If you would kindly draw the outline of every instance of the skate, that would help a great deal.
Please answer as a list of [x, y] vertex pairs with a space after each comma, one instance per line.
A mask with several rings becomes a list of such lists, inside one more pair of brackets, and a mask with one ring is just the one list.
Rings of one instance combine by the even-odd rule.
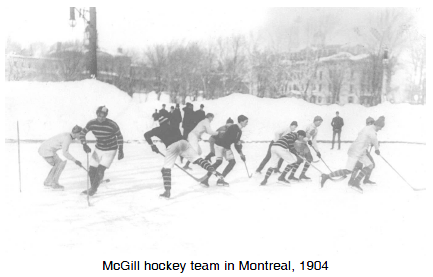
[[363, 189], [361, 187], [359, 183], [354, 183], [356, 182], [352, 183], [352, 184], [348, 186], [351, 188], [360, 193], [363, 193]]
[[328, 175], [324, 174], [322, 174], [321, 177], [321, 188], [323, 188], [325, 183], [330, 177]]
[[267, 183], [266, 179], [265, 181], [264, 179], [260, 184], [260, 186], [265, 186]]
[[44, 183], [44, 188], [47, 189], [51, 189], [53, 185], [54, 184], [48, 183]]
[[301, 181], [297, 178], [293, 176], [289, 176], [288, 180], [292, 182], [298, 182]]
[[376, 182], [374, 182], [368, 179], [364, 179], [363, 184], [376, 185]]
[[304, 174], [302, 174], [299, 176], [299, 180], [302, 181], [311, 181], [311, 178], [310, 178]]
[[64, 190], [64, 186], [58, 184], [54, 184], [51, 186], [53, 190]]
[[165, 192], [159, 195], [161, 198], [169, 199], [170, 197], [170, 192], [171, 191], [167, 190]]
[[89, 196], [93, 196], [96, 192], [97, 191], [91, 188], [88, 190], [81, 191], [83, 192], [81, 194], [87, 195], [88, 194]]
[[281, 171], [278, 169], [277, 168], [274, 172], [274, 174], [279, 173], [277, 174], [281, 174]]
[[262, 174], [260, 170], [256, 170], [256, 172], [254, 173], [258, 174]]
[[208, 182], [209, 178], [206, 178], [206, 179], [200, 182], [199, 184], [204, 187], [208, 188], [209, 187], [209, 183]]
[[229, 186], [229, 182], [228, 184], [224, 179], [218, 179], [217, 184], [219, 186]]
[[280, 177], [279, 176], [278, 181], [279, 183], [286, 184], [290, 184], [290, 182], [284, 178]]

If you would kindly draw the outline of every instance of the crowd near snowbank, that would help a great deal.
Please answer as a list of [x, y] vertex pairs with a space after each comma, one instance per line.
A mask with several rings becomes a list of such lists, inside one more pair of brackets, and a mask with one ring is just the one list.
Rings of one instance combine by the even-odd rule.
[[[95, 80], [86, 80], [82, 81], [49, 83], [35, 82], [9, 82], [5, 84], [5, 113], [6, 117], [5, 132], [5, 139], [17, 139], [16, 122], [19, 121], [20, 131], [20, 139], [37, 140], [42, 140], [64, 131], [68, 131], [76, 124], [83, 126], [91, 119], [96, 117], [95, 112], [98, 106], [105, 105], [109, 110], [109, 117], [118, 123], [126, 140], [143, 140], [143, 133], [152, 127], [153, 122], [152, 115], [156, 109], [160, 109], [162, 104], [167, 104], [167, 110], [174, 104], [169, 102], [167, 95], [163, 95], [159, 102], [154, 94], [130, 97], [125, 93], [114, 86]], [[194, 109], [198, 109], [200, 104], [204, 104], [206, 112], [215, 113], [215, 119], [212, 123], [214, 130], [224, 124], [228, 117], [232, 117], [235, 121], [238, 115], [243, 114], [249, 117], [249, 124], [244, 130], [243, 141], [266, 141], [271, 140], [276, 129], [289, 125], [292, 120], [297, 120], [300, 129], [312, 122], [315, 115], [320, 115], [324, 120], [320, 129], [318, 139], [326, 141], [332, 139], [332, 131], [331, 122], [337, 110], [345, 122], [341, 139], [345, 141], [354, 140], [358, 132], [365, 124], [365, 119], [369, 116], [376, 118], [384, 114], [386, 121], [386, 125], [379, 135], [380, 141], [416, 142], [425, 143], [427, 139], [420, 135], [419, 130], [423, 130], [426, 119], [426, 107], [417, 105], [385, 103], [374, 107], [366, 107], [356, 104], [319, 106], [299, 99], [290, 98], [274, 99], [260, 98], [250, 95], [234, 94], [223, 98], [194, 102]]]

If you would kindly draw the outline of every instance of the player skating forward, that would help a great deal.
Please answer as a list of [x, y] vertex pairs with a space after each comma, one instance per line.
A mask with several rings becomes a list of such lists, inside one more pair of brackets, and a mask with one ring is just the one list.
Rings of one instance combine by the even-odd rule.
[[[364, 179], [363, 182], [365, 184], [375, 184], [375, 182], [371, 181], [370, 178], [372, 171], [375, 167], [375, 163], [369, 151], [369, 149], [367, 149], [366, 152], [367, 157], [369, 158], [372, 163], [373, 166], [371, 170], [366, 174]], [[364, 165], [360, 162], [358, 162], [355, 167], [351, 175], [351, 177], [349, 181], [349, 183], [352, 183], [360, 170], [362, 170], [363, 166]], [[374, 124], [374, 120], [372, 117], [368, 117], [366, 120], [366, 124], [367, 126], [372, 125]]]
[[[198, 154], [199, 156], [202, 154], [202, 150], [199, 144], [199, 142], [203, 133], [206, 133], [212, 136], [218, 135], [218, 132], [212, 130], [210, 124], [213, 120], [214, 119], [214, 115], [212, 113], [208, 113], [205, 117], [205, 119], [201, 120], [193, 130], [189, 133], [188, 137], [188, 141], [193, 148]], [[190, 161], [189, 162], [188, 160], [184, 167], [184, 169], [192, 169], [189, 167]]]
[[52, 167], [44, 183], [44, 187], [62, 190], [64, 187], [59, 184], [59, 180], [60, 176], [66, 165], [67, 161], [63, 161], [56, 153], [58, 150], [62, 149], [62, 153], [65, 158], [72, 161], [79, 166], [82, 166], [81, 162], [75, 159], [69, 152], [69, 146], [73, 140], [79, 138], [82, 129], [80, 126], [76, 125], [69, 134], [68, 132], [59, 134], [43, 142], [39, 148], [38, 152]]
[[291, 183], [284, 178], [289, 170], [290, 171], [291, 167], [295, 165], [300, 159], [297, 155], [294, 145], [295, 142], [298, 138], [302, 140], [306, 136], [305, 131], [299, 130], [297, 133], [291, 132], [283, 136], [272, 145], [270, 150], [271, 154], [271, 162], [270, 160], [271, 167], [269, 167], [267, 171], [264, 179], [260, 185], [266, 185], [268, 179], [274, 170], [277, 168], [279, 160], [282, 159], [289, 164], [288, 165], [285, 170], [278, 179], [278, 181], [286, 183]]
[[[238, 118], [238, 124], [234, 124], [228, 128], [224, 135], [220, 138], [218, 137], [216, 138], [215, 147], [216, 162], [212, 165], [216, 170], [222, 163], [224, 157], [228, 162], [228, 164], [222, 173], [222, 176], [225, 177], [230, 173], [236, 163], [233, 153], [231, 149], [231, 146], [233, 143], [235, 148], [240, 155], [241, 159], [245, 162], [246, 158], [242, 151], [242, 145], [240, 139], [242, 135], [242, 129], [246, 127], [248, 123], [248, 118], [242, 114]], [[218, 185], [228, 186], [229, 184], [222, 179], [218, 179], [217, 184]], [[202, 183], [208, 186], [208, 178]]]
[[341, 176], [348, 175], [353, 171], [355, 167], [358, 162], [362, 163], [364, 167], [357, 175], [352, 182], [349, 182], [349, 186], [362, 193], [362, 189], [360, 183], [363, 177], [370, 173], [373, 167], [371, 160], [367, 156], [367, 150], [370, 145], [373, 145], [375, 148], [375, 153], [380, 156], [380, 152], [377, 137], [377, 132], [383, 128], [385, 124], [385, 119], [382, 115], [378, 120], [374, 122], [374, 125], [370, 125], [363, 128], [359, 133], [357, 139], [353, 142], [348, 151], [348, 158], [345, 169], [341, 169], [333, 172], [329, 174], [322, 174], [321, 185], [323, 187], [326, 181], [331, 177], [337, 177]]
[[215, 169], [211, 166], [209, 162], [199, 157], [197, 153], [186, 140], [184, 140], [178, 127], [170, 125], [167, 118], [161, 117], [159, 120], [160, 126], [149, 131], [144, 134], [144, 137], [155, 153], [159, 153], [157, 146], [153, 144], [151, 138], [154, 136], [158, 137], [166, 145], [166, 151], [164, 164], [162, 170], [161, 169], [165, 191], [160, 197], [170, 198], [171, 184], [171, 170], [173, 167], [178, 156], [181, 155], [189, 161], [199, 165], [211, 174], [215, 172]]
[[105, 170], [111, 166], [118, 149], [119, 151], [118, 156], [118, 160], [124, 159], [123, 146], [123, 137], [119, 127], [113, 120], [107, 118], [108, 110], [105, 106], [101, 106], [96, 110], [97, 118], [92, 120], [87, 123], [86, 127], [82, 130], [80, 138], [83, 148], [86, 153], [90, 153], [92, 151], [86, 142], [86, 135], [90, 130], [96, 138], [96, 145], [90, 160], [89, 174], [91, 185], [91, 189], [81, 192], [92, 196], [96, 193], [100, 183], [103, 179]]
[[222, 138], [222, 137], [230, 126], [234, 124], [234, 121], [230, 118], [226, 121], [226, 125], [222, 126], [215, 131], [219, 134], [209, 137], [210, 153], [204, 158], [210, 162], [212, 157], [216, 156], [215, 155], [215, 142], [217, 138], [217, 137]]
[[[273, 144], [285, 135], [292, 132], [296, 132], [295, 131], [298, 126], [298, 122], [294, 121], [290, 124], [290, 126], [279, 130], [275, 133], [274, 140], [271, 141], [269, 145], [267, 153], [265, 157], [259, 166], [256, 170], [257, 173], [261, 173], [261, 171], [271, 158], [271, 148]], [[279, 170], [284, 160], [281, 158], [278, 163], [278, 165], [275, 171], [275, 172], [280, 173]]]
[[[306, 143], [315, 149], [317, 156], [321, 159], [321, 154], [318, 147], [317, 143], [318, 127], [322, 124], [323, 120], [320, 116], [316, 116], [311, 124], [308, 125], [305, 130], [306, 134], [304, 141], [296, 141], [295, 147], [298, 153], [301, 153], [301, 156], [304, 156], [308, 163], [306, 161], [299, 177], [299, 180], [304, 180], [308, 181], [311, 179], [305, 175], [310, 166], [310, 163], [314, 160], [311, 154], [311, 150], [309, 148]], [[289, 177], [289, 180], [298, 181], [298, 180], [294, 175], [302, 162], [302, 161], [295, 164]]]

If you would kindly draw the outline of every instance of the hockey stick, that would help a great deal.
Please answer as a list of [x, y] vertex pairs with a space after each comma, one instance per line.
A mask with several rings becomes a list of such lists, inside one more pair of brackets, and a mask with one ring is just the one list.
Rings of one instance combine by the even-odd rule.
[[[342, 176], [336, 179], [331, 178], [333, 177], [329, 177], [330, 180], [334, 182], [340, 181], [345, 179], [348, 176]], [[302, 160], [305, 161], [307, 163], [322, 174], [324, 174], [324, 173], [310, 162], [309, 162], [305, 159]]]
[[248, 177], [251, 178], [252, 176], [252, 174], [250, 175], [248, 170], [246, 162], [244, 161], [245, 166], [247, 173]]
[[[90, 178], [89, 174], [85, 174], [87, 175], [87, 183], [86, 181], [87, 189], [87, 198], [88, 206], [91, 206], [90, 202], [89, 193], [90, 187], [89, 189]], [[89, 155], [90, 154], [86, 153], [87, 159], [87, 171], [84, 167], [80, 166], [88, 172], [89, 166]]]
[[21, 194], [21, 171], [20, 154], [20, 144], [19, 127], [19, 123], [17, 120], [17, 131], [18, 147], [18, 156], [19, 172], [19, 181], [20, 187], [19, 185], [20, 192]]
[[[322, 158], [320, 156], [320, 159], [325, 165], [329, 170], [331, 173], [332, 171]], [[318, 152], [313, 146], [309, 146], [315, 151], [316, 155], [317, 155]]]
[[419, 191], [426, 190], [426, 188], [415, 188], [408, 183], [398, 172], [382, 155], [380, 155], [385, 162], [401, 177], [406, 183], [409, 187], [410, 187], [415, 191]]
[[[195, 180], [195, 181], [200, 182], [204, 181], [208, 176], [206, 175], [200, 178], [197, 178], [185, 170], [180, 166], [178, 164], [174, 163], [175, 167], [176, 166], [188, 175]], [[166, 156], [160, 152], [158, 153], [164, 157]]]
[[[105, 179], [101, 181], [100, 184], [107, 183], [111, 181], [110, 179]], [[79, 166], [86, 171], [88, 174], [88, 170], [82, 166]]]

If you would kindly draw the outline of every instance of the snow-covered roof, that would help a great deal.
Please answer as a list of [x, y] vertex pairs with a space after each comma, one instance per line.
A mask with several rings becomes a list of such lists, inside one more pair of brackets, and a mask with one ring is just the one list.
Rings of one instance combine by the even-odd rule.
[[323, 62], [327, 61], [346, 60], [350, 60], [355, 61], [363, 59], [368, 57], [369, 55], [370, 54], [366, 54], [354, 55], [350, 53], [346, 52], [339, 52], [339, 53], [326, 57], [320, 58], [320, 61]]

